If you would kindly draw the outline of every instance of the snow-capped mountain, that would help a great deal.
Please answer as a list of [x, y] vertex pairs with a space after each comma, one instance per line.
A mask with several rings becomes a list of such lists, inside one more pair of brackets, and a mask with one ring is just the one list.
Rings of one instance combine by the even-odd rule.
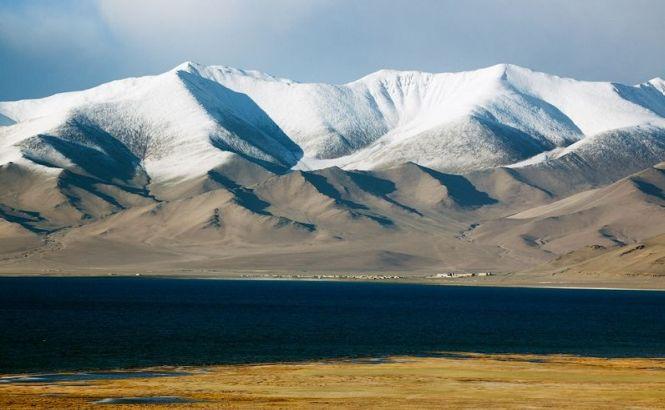
[[[393, 271], [485, 270], [515, 272], [589, 246], [612, 253], [614, 248], [646, 241], [665, 232], [665, 81], [659, 78], [635, 86], [561, 78], [510, 65], [499, 65], [471, 72], [434, 74], [382, 70], [345, 85], [303, 84], [257, 72], [185, 63], [164, 74], [115, 81], [84, 91], [59, 94], [42, 99], [0, 103], [0, 272], [73, 272], [77, 269], [107, 269], [125, 272], [223, 269], [295, 269]], [[651, 254], [635, 273], [649, 275], [663, 271], [659, 258]]]
[[[66, 169], [74, 167], [92, 176], [128, 181], [145, 179], [162, 180], [201, 175], [237, 156], [271, 169], [318, 169], [335, 165], [347, 169], [374, 169], [412, 161], [441, 171], [463, 172], [499, 166], [531, 164], [583, 150], [597, 152], [602, 159], [604, 135], [621, 129], [623, 144], [613, 144], [611, 150], [632, 149], [663, 157], [665, 150], [665, 81], [657, 78], [636, 86], [562, 78], [511, 65], [498, 65], [470, 72], [435, 74], [411, 71], [379, 71], [348, 84], [338, 85], [300, 83], [257, 72], [218, 66], [204, 66], [187, 62], [164, 74], [110, 82], [85, 91], [65, 93], [41, 99], [0, 103], [0, 163], [21, 162]], [[639, 130], [640, 138], [632, 139], [632, 130]]]

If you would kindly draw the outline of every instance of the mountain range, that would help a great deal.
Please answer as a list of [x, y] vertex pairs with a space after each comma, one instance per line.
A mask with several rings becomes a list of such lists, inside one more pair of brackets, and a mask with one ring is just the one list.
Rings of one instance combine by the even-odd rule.
[[115, 81], [88, 90], [58, 94], [43, 99], [0, 102], [0, 270], [7, 272], [255, 272], [268, 271], [436, 273], [442, 271], [492, 271], [527, 280], [605, 280], [656, 281], [665, 276], [665, 193], [665, 80], [658, 78], [637, 85], [573, 80], [504, 64], [469, 72], [436, 74], [385, 69], [344, 85], [300, 83], [258, 72], [187, 62], [163, 74]]

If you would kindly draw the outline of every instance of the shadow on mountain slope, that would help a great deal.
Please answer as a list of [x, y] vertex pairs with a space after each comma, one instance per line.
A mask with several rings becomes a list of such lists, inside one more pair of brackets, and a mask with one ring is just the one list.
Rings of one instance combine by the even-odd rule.
[[425, 172], [437, 180], [448, 189], [449, 193], [458, 205], [468, 207], [476, 207], [495, 204], [499, 202], [484, 192], [477, 190], [475, 186], [467, 179], [463, 176], [459, 175], [442, 173], [426, 167], [418, 166]]
[[238, 204], [258, 214], [267, 215], [271, 215], [271, 213], [266, 210], [271, 204], [261, 199], [250, 189], [243, 187], [216, 171], [209, 171], [208, 174], [211, 179], [224, 187], [235, 195]]
[[272, 164], [281, 167], [289, 168], [297, 163], [303, 155], [302, 149], [286, 135], [278, 125], [247, 95], [231, 90], [218, 83], [184, 71], [179, 71], [178, 75], [193, 97], [220, 126], [228, 132], [211, 135], [211, 141], [215, 147], [226, 151], [230, 151], [268, 167]]

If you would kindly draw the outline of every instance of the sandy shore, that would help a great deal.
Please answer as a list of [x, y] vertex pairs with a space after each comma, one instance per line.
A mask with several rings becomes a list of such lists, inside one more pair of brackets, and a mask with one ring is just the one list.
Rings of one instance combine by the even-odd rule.
[[630, 358], [610, 359], [552, 355], [548, 356], [456, 354], [425, 358], [411, 357], [394, 357], [378, 360], [335, 361], [306, 363], [180, 368], [158, 368], [159, 371], [183, 371], [189, 374], [168, 377], [109, 380], [65, 381], [46, 383], [0, 383], [0, 408], [14, 409], [31, 408], [100, 408], [95, 402], [118, 402], [113, 408], [136, 408], [147, 405], [150, 400], [163, 403], [149, 404], [150, 408], [313, 408], [526, 408], [665, 408], [665, 359]]

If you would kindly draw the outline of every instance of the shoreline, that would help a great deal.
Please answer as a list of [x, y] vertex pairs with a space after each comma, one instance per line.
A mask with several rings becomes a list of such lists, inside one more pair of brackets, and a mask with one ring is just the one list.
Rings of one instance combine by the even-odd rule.
[[328, 365], [341, 364], [382, 364], [398, 362], [408, 359], [413, 360], [470, 360], [480, 358], [491, 358], [499, 360], [512, 360], [516, 358], [580, 360], [604, 361], [641, 360], [662, 362], [665, 372], [665, 355], [613, 355], [569, 353], [561, 352], [544, 353], [526, 352], [494, 352], [466, 351], [443, 351], [423, 353], [348, 356], [332, 356], [316, 358], [305, 358], [298, 360], [285, 360], [234, 362], [224, 362], [200, 364], [160, 364], [141, 366], [115, 367], [90, 367], [71, 369], [46, 368], [32, 371], [6, 372], [0, 371], [0, 387], [4, 384], [20, 384], [25, 382], [20, 381], [12, 382], [5, 379], [62, 376], [82, 376], [87, 380], [89, 375], [95, 380], [108, 379], [107, 375], [120, 375], [117, 379], [134, 378], [133, 375], [142, 375], [148, 378], [157, 378], [165, 376], [178, 376], [190, 370], [227, 367], [234, 368], [276, 366]]
[[106, 274], [98, 272], [78, 272], [69, 274], [58, 272], [10, 273], [0, 272], [0, 278], [125, 278], [148, 279], [209, 280], [285, 281], [320, 282], [369, 283], [440, 286], [519, 288], [546, 289], [579, 290], [620, 291], [638, 291], [661, 292], [665, 291], [665, 282], [662, 287], [634, 286], [618, 285], [613, 287], [611, 283], [599, 281], [599, 283], [559, 282], [548, 282], [550, 283], [511, 280], [505, 277], [509, 274], [499, 274], [490, 277], [456, 278], [443, 280], [434, 278], [407, 276], [397, 278], [375, 279], [362, 275], [355, 277], [348, 275], [337, 277], [295, 276], [289, 277], [279, 274], [272, 276], [251, 276], [243, 274], [215, 275], [192, 275], [179, 273], [143, 272], [137, 273], [121, 272], [110, 272]]

